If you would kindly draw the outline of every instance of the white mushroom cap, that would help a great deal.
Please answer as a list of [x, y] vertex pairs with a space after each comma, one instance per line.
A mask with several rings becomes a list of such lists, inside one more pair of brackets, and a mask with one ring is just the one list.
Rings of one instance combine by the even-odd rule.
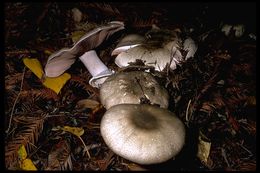
[[160, 86], [154, 77], [150, 74], [145, 72], [139, 71], [134, 71], [130, 72], [120, 72], [109, 77], [102, 85], [100, 89], [100, 99], [105, 108], [108, 109], [113, 106], [119, 104], [129, 103], [134, 104], [140, 104], [141, 98], [146, 98], [150, 100], [151, 104], [157, 104], [164, 108], [168, 108], [168, 104], [169, 96], [167, 90]]
[[177, 155], [181, 150], [185, 142], [185, 127], [181, 120], [173, 113], [165, 109], [150, 105], [126, 104], [122, 104], [111, 107], [105, 114], [102, 119], [100, 128], [103, 139], [110, 149], [118, 155], [131, 161], [141, 164], [154, 164], [164, 162]]
[[122, 40], [117, 44], [116, 48], [112, 51], [111, 55], [114, 56], [112, 55], [117, 55], [122, 52], [132, 48], [140, 45], [145, 41], [145, 37], [137, 34], [129, 34], [122, 38]]
[[142, 60], [144, 63], [146, 65], [155, 67], [155, 70], [160, 71], [161, 71], [165, 68], [167, 64], [170, 64], [170, 68], [174, 70], [175, 68], [176, 70], [176, 64], [175, 59], [181, 60], [183, 57], [180, 51], [176, 47], [172, 47], [172, 50], [171, 50], [164, 48], [160, 48], [151, 50], [148, 48], [144, 46], [139, 46], [130, 49], [127, 51], [121, 53], [117, 56], [115, 60], [115, 64], [121, 68], [129, 65], [130, 62], [134, 62], [138, 59]]
[[[143, 61], [145, 65], [153, 66], [158, 71], [162, 71], [166, 67], [167, 63], [171, 69], [174, 70], [177, 68], [177, 65], [191, 57], [193, 57], [197, 50], [197, 46], [193, 40], [190, 37], [183, 41], [176, 32], [160, 31], [151, 32], [147, 37], [148, 37], [142, 44], [135, 47], [132, 47], [124, 51], [121, 51], [119, 55], [115, 58], [115, 64], [121, 68], [129, 65], [129, 63], [134, 62], [138, 59]], [[186, 51], [188, 53], [185, 55], [181, 54], [182, 50]]]

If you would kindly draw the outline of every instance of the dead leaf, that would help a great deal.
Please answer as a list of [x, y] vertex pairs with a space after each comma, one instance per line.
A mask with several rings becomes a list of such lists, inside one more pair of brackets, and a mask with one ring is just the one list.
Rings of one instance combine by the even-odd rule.
[[129, 163], [131, 164], [127, 164], [127, 168], [128, 167], [130, 171], [146, 171], [148, 170], [144, 168], [139, 165], [134, 163]]
[[65, 140], [61, 140], [61, 141], [54, 145], [51, 151], [48, 156], [48, 163], [44, 169], [45, 170], [72, 170], [73, 167], [71, 157], [71, 150], [70, 146]]
[[69, 132], [79, 137], [84, 134], [84, 129], [83, 128], [75, 127], [65, 126], [60, 128], [63, 130]]
[[27, 159], [23, 160], [21, 164], [21, 168], [22, 170], [31, 171], [37, 171], [37, 169], [31, 160], [32, 159]]
[[60, 91], [66, 83], [71, 77], [71, 75], [67, 73], [65, 73], [59, 76], [54, 78], [46, 77], [43, 83], [44, 86], [53, 90], [54, 92], [55, 90], [55, 93], [59, 94]]
[[80, 110], [78, 111], [83, 111], [83, 110], [88, 108], [90, 109], [94, 109], [98, 107], [99, 107], [100, 103], [98, 101], [90, 99], [83, 99], [79, 101], [78, 100], [76, 107], [78, 109]]
[[20, 146], [18, 150], [18, 154], [19, 160], [23, 160], [27, 158], [27, 153], [24, 145], [20, 145]]
[[28, 156], [24, 145], [20, 145], [19, 149], [18, 150], [18, 155], [20, 164], [20, 168], [23, 170], [37, 170], [37, 169], [31, 160], [32, 159], [27, 158], [27, 156]]
[[198, 147], [198, 151], [197, 155], [199, 159], [200, 159], [202, 163], [207, 164], [208, 159], [210, 152], [211, 147], [211, 143], [204, 140], [205, 139], [202, 139], [206, 137], [201, 133], [200, 132], [199, 139]]
[[44, 72], [43, 71], [41, 64], [38, 60], [39, 59], [36, 59], [24, 58], [23, 61], [26, 66], [27, 67], [40, 79], [41, 79]]
[[[57, 94], [58, 94], [67, 81], [71, 78], [71, 75], [67, 73], [65, 73], [59, 76], [54, 78], [46, 77], [43, 81], [43, 85], [48, 88], [52, 89]], [[38, 59], [36, 59], [24, 58], [23, 61], [26, 66], [40, 79], [42, 79], [44, 73], [41, 64]]]
[[256, 97], [254, 96], [249, 96], [247, 101], [248, 105], [250, 105], [255, 106], [256, 104]]

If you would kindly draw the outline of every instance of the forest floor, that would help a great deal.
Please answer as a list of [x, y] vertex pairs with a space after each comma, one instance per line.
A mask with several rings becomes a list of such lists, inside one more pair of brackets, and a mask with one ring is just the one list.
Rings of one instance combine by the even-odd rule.
[[[193, 7], [202, 13], [190, 12], [198, 15], [187, 20], [187, 14], [181, 19], [176, 16], [170, 16], [170, 8], [185, 8], [179, 4], [164, 8], [152, 3], [147, 5], [142, 3], [21, 3], [5, 3], [5, 12], [5, 119], [4, 123], [5, 133], [5, 168], [9, 170], [22, 170], [19, 149], [23, 144], [27, 152], [27, 156], [38, 170], [201, 170], [256, 170], [256, 39], [254, 39], [254, 30], [246, 28], [244, 34], [240, 37], [236, 37], [233, 32], [227, 36], [221, 31], [221, 20], [211, 19], [205, 3]], [[42, 81], [38, 78], [23, 63], [23, 58], [37, 58], [44, 67], [50, 54], [64, 47], [72, 47], [73, 39], [103, 24], [114, 20], [124, 21], [126, 29], [116, 34], [105, 43], [98, 47], [96, 51], [103, 62], [110, 68], [116, 71], [121, 71], [114, 63], [114, 57], [109, 56], [123, 35], [130, 33], [145, 34], [154, 24], [161, 28], [171, 30], [178, 30], [192, 37], [198, 43], [198, 49], [194, 57], [189, 59], [175, 70], [163, 70], [159, 73], [154, 74], [161, 85], [167, 89], [170, 97], [169, 110], [175, 113], [184, 123], [187, 129], [186, 143], [181, 153], [173, 159], [161, 164], [144, 166], [129, 161], [113, 153], [104, 142], [100, 134], [100, 121], [106, 110], [100, 103], [99, 90], [88, 84], [91, 75], [80, 61], [76, 61], [67, 72], [72, 76], [58, 94], [42, 85]], [[85, 131], [80, 137], [60, 129], [65, 126], [78, 127]], [[73, 15], [72, 8], [78, 8], [82, 14], [81, 20], [77, 22]], [[198, 154], [198, 150], [204, 153], [204, 157]], [[171, 12], [177, 14], [181, 9]]]

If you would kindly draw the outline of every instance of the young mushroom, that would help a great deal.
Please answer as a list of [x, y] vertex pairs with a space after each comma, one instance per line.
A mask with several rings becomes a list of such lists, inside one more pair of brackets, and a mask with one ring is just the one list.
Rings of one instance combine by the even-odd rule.
[[181, 120], [173, 113], [165, 109], [150, 105], [140, 104], [142, 105], [134, 104], [121, 104], [112, 107], [105, 113], [101, 121], [101, 127], [100, 125], [101, 134], [105, 142], [112, 151], [118, 155], [124, 158], [139, 164], [155, 164], [164, 162], [177, 155], [181, 150], [185, 141], [185, 127]]
[[164, 108], [168, 108], [168, 102], [169, 96], [167, 91], [161, 86], [159, 84], [154, 77], [150, 74], [145, 72], [139, 71], [134, 71], [130, 72], [120, 72], [109, 77], [102, 85], [100, 89], [100, 99], [105, 108], [108, 109], [113, 106], [119, 104], [127, 103], [136, 104], [140, 104], [143, 99], [149, 100], [152, 104], [156, 104]]

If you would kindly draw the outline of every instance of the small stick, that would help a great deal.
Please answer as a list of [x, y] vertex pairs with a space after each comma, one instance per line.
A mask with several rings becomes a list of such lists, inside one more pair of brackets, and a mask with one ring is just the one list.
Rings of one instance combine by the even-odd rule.
[[225, 150], [224, 148], [221, 148], [221, 153], [228, 166], [228, 168], [230, 168], [230, 164], [229, 163], [226, 155]]
[[191, 99], [190, 99], [187, 106], [186, 111], [186, 121], [189, 122], [189, 118], [188, 117], [189, 113], [189, 109], [191, 101]]
[[82, 138], [79, 136], [78, 136], [81, 141], [83, 144], [89, 158], [91, 158], [90, 154], [87, 147], [84, 142]]

